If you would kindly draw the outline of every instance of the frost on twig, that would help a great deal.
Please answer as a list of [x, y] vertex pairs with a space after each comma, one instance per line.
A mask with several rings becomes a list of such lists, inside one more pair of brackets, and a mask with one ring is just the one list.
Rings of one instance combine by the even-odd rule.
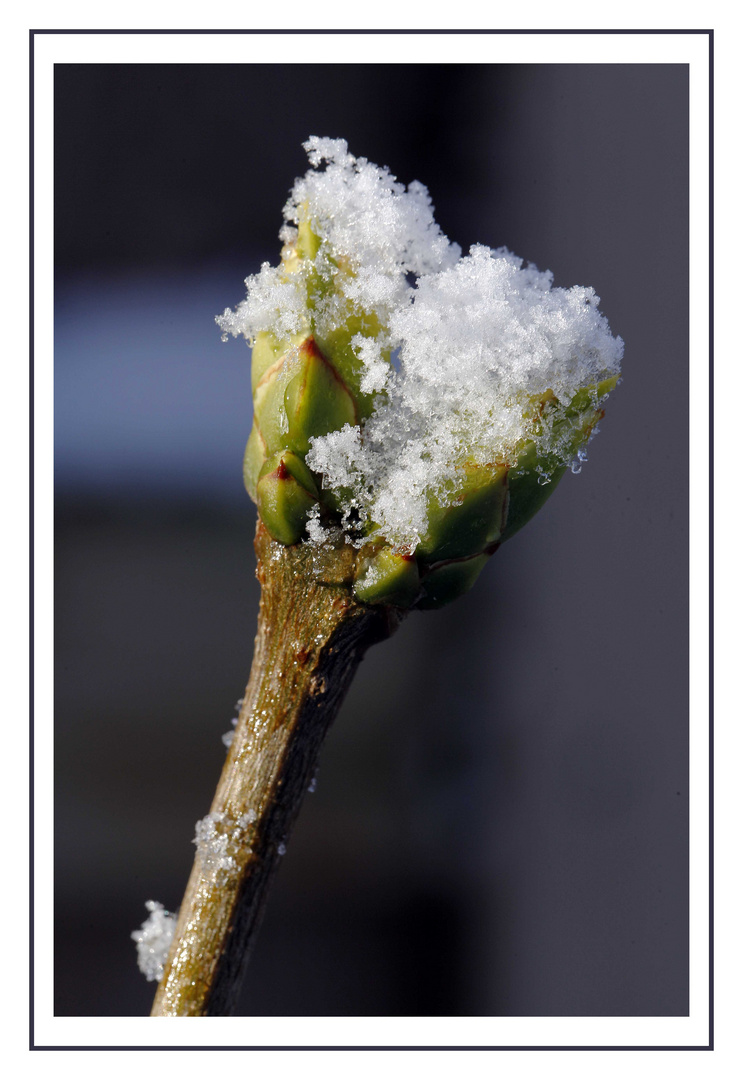
[[240, 852], [249, 853], [251, 849], [247, 841], [247, 832], [258, 816], [253, 809], [235, 819], [223, 812], [212, 812], [196, 823], [194, 841], [205, 871], [234, 871], [237, 867]]

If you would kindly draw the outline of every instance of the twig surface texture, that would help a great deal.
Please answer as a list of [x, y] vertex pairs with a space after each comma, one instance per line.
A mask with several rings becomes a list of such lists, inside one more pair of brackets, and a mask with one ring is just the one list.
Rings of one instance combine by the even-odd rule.
[[269, 887], [305, 793], [312, 780], [323, 739], [340, 706], [366, 648], [391, 634], [398, 620], [389, 608], [363, 605], [354, 600], [351, 590], [357, 553], [348, 543], [322, 549], [306, 545], [284, 546], [272, 540], [259, 521], [255, 542], [261, 599], [252, 668], [235, 733], [208, 817], [197, 831], [197, 853], [177, 922], [173, 943], [154, 1002], [152, 1016], [231, 1015]]

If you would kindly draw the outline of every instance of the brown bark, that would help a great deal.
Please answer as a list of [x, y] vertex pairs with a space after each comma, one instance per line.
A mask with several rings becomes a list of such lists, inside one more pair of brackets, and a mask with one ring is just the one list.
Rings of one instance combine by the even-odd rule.
[[392, 609], [359, 604], [352, 596], [356, 551], [345, 543], [326, 551], [303, 545], [285, 547], [273, 541], [259, 521], [255, 542], [261, 600], [251, 673], [235, 733], [211, 808], [214, 838], [199, 846], [177, 923], [174, 940], [152, 1010], [152, 1016], [229, 1015], [233, 1009], [273, 876], [314, 771], [322, 741], [340, 706], [366, 648], [391, 634], [401, 617]]

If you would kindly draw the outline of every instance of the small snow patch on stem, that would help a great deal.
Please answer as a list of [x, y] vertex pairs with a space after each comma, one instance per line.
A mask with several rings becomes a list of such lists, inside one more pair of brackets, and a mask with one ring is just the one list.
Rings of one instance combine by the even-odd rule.
[[201, 858], [205, 871], [234, 871], [238, 866], [237, 858], [241, 850], [251, 850], [247, 842], [247, 830], [257, 817], [255, 810], [250, 810], [236, 819], [223, 812], [210, 813], [196, 823], [194, 843]]
[[[236, 717], [231, 720], [232, 730], [225, 732], [221, 737], [222, 741], [226, 748], [230, 748], [234, 739], [235, 729], [240, 717]], [[237, 708], [243, 703], [239, 702]]]
[[169, 912], [159, 902], [148, 900], [145, 905], [150, 914], [140, 928], [132, 932], [130, 936], [135, 941], [137, 948], [137, 960], [139, 969], [149, 981], [159, 981], [163, 978], [164, 968], [173, 938], [176, 924], [176, 915]]

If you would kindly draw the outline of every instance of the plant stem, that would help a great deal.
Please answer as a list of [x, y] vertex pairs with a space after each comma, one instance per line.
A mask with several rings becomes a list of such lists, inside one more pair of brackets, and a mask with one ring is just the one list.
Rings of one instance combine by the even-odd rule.
[[303, 544], [286, 547], [273, 541], [259, 520], [255, 541], [261, 599], [252, 667], [237, 726], [211, 808], [211, 838], [200, 843], [177, 922], [174, 939], [152, 1010], [151, 1016], [231, 1015], [258, 928], [268, 889], [315, 768], [322, 741], [339, 708], [365, 650], [394, 631], [401, 617], [394, 609], [358, 604], [351, 591], [357, 552], [347, 543], [319, 550]]

